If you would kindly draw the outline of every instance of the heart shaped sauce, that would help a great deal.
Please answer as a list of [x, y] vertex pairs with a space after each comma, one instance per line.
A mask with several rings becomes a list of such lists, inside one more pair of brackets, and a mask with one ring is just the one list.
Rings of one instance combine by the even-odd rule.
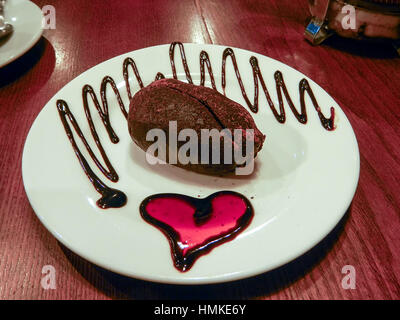
[[221, 191], [212, 194], [206, 198], [200, 199], [180, 194], [157, 194], [146, 198], [140, 205], [140, 212], [143, 219], [157, 228], [168, 238], [175, 267], [182, 272], [188, 271], [199, 257], [209, 252], [215, 247], [225, 242], [233, 239], [248, 226], [254, 214], [249, 200], [239, 193], [231, 191]]

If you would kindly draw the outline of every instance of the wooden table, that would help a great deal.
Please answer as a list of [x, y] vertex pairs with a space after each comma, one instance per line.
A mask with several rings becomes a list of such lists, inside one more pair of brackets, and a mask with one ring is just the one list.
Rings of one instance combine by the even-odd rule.
[[[88, 1], [56, 0], [51, 2], [56, 10], [56, 30], [46, 30], [40, 42], [23, 57], [0, 70], [0, 299], [163, 299], [207, 298], [244, 299], [400, 299], [400, 147], [400, 60], [389, 45], [358, 44], [348, 40], [332, 38], [320, 47], [311, 47], [303, 38], [303, 31], [308, 14], [307, 1], [278, 0], [250, 1], [229, 0], [213, 1], [187, 0], [121, 1], [92, 0]], [[350, 209], [332, 233], [316, 247], [295, 261], [274, 271], [249, 279], [224, 284], [201, 286], [185, 286], [163, 285], [126, 278], [99, 268], [77, 256], [57, 242], [37, 219], [26, 197], [21, 176], [21, 158], [25, 139], [32, 123], [44, 105], [58, 90], [88, 68], [117, 55], [145, 47], [169, 43], [173, 41], [219, 44], [243, 48], [275, 58], [297, 69], [319, 83], [341, 106], [350, 120], [358, 139], [361, 157], [361, 172], [358, 189]], [[41, 285], [42, 267], [51, 264], [56, 270], [56, 289], [44, 290]], [[356, 273], [356, 289], [342, 289], [342, 268], [346, 265], [354, 266]], [[34, 0], [40, 8], [50, 2], [45, 0]]]

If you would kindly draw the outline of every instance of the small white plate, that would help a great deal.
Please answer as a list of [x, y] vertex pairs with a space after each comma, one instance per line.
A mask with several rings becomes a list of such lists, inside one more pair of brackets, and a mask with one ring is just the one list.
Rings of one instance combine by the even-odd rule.
[[6, 39], [0, 39], [0, 68], [10, 63], [20, 57], [33, 47], [35, 43], [39, 40], [43, 32], [42, 25], [43, 14], [39, 7], [30, 1], [24, 0], [7, 0], [5, 8], [5, 22], [13, 25], [14, 29], [13, 33]]
[[[330, 107], [335, 107], [337, 128], [333, 131], [324, 130], [307, 94], [306, 100], [309, 119], [306, 125], [298, 123], [286, 104], [287, 120], [285, 124], [278, 123], [266, 103], [265, 96], [260, 94], [260, 111], [253, 115], [258, 127], [267, 137], [263, 148], [257, 158], [255, 171], [251, 177], [231, 178], [217, 178], [193, 173], [171, 166], [153, 167], [146, 162], [145, 153], [133, 143], [128, 133], [127, 126], [111, 89], [107, 90], [111, 121], [121, 141], [115, 145], [110, 142], [96, 111], [91, 104], [92, 116], [104, 147], [120, 177], [119, 183], [114, 184], [106, 179], [90, 160], [91, 166], [99, 177], [109, 185], [125, 192], [128, 197], [127, 205], [119, 209], [99, 209], [95, 203], [99, 196], [82, 170], [64, 130], [56, 108], [56, 99], [63, 99], [68, 103], [89, 142], [96, 151], [82, 107], [82, 87], [88, 83], [99, 93], [101, 80], [108, 74], [116, 81], [127, 109], [128, 99], [122, 74], [122, 64], [126, 57], [134, 58], [145, 86], [153, 81], [158, 71], [172, 78], [168, 44], [131, 52], [106, 61], [85, 72], [69, 83], [54, 96], [42, 110], [33, 124], [25, 143], [22, 165], [24, 185], [32, 207], [43, 224], [58, 240], [80, 256], [104, 268], [131, 277], [158, 282], [188, 284], [213, 283], [240, 279], [271, 270], [296, 258], [314, 246], [332, 230], [347, 210], [355, 193], [359, 175], [359, 153], [356, 139], [350, 123], [337, 103], [316, 83], [308, 79], [324, 114], [328, 116]], [[235, 239], [220, 246], [200, 258], [188, 272], [182, 273], [174, 268], [167, 239], [161, 232], [143, 220], [139, 213], [139, 203], [149, 195], [168, 192], [204, 197], [219, 190], [233, 190], [241, 193], [251, 200], [255, 215], [249, 227]], [[257, 58], [272, 99], [277, 104], [274, 74], [276, 70], [282, 71], [286, 84], [295, 104], [299, 108], [299, 81], [307, 77], [287, 65], [259, 54], [240, 49], [234, 49], [243, 81], [249, 97], [253, 96], [253, 78], [249, 58], [253, 55]], [[200, 80], [199, 55], [202, 50], [208, 51], [216, 78], [217, 88], [221, 90], [221, 71], [223, 46], [211, 45], [185, 44], [186, 55], [194, 83], [198, 84]], [[245, 105], [230, 59], [227, 60], [227, 96]], [[177, 48], [175, 53], [178, 79], [186, 79]], [[130, 69], [131, 91], [135, 92], [140, 88]]]

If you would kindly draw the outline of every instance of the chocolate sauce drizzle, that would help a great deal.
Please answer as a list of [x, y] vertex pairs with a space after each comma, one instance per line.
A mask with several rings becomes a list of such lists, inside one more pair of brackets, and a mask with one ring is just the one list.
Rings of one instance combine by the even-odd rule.
[[[127, 198], [123, 192], [119, 190], [111, 188], [104, 184], [92, 170], [85, 158], [78, 147], [75, 140], [70, 126], [68, 120], [70, 121], [75, 131], [81, 139], [95, 163], [97, 164], [98, 160], [93, 153], [84, 136], [76, 120], [65, 101], [61, 100], [57, 100], [57, 107], [62, 123], [76, 155], [85, 173], [94, 187], [102, 196], [96, 203], [99, 207], [104, 209], [111, 208], [118, 208], [126, 204]], [[96, 133], [97, 138], [96, 143], [101, 146]], [[101, 164], [97, 165], [103, 168]]]
[[[105, 167], [94, 154], [66, 102], [60, 99], [56, 103], [62, 123], [76, 155], [84, 171], [95, 188], [102, 196], [96, 203], [101, 208], [121, 207], [126, 203], [127, 199], [125, 194], [121, 191], [107, 187], [92, 170], [76, 144], [68, 119], [83, 143], [92, 159], [103, 175], [112, 182], [117, 182], [119, 178], [108, 157], [105, 152], [97, 133], [90, 110], [88, 100], [90, 96], [112, 143], [118, 143], [119, 139], [112, 126], [109, 115], [109, 109], [106, 94], [107, 87], [111, 87], [116, 97], [122, 113], [126, 119], [128, 115], [115, 82], [110, 76], [105, 76], [102, 81], [100, 89], [101, 105], [94, 90], [90, 85], [85, 85], [82, 90], [83, 106], [92, 136], [104, 162]], [[259, 82], [266, 97], [270, 109], [278, 122], [284, 123], [286, 119], [283, 96], [284, 96], [291, 110], [299, 122], [305, 124], [307, 123], [307, 116], [305, 100], [305, 93], [308, 94], [324, 128], [329, 131], [334, 130], [335, 109], [331, 106], [330, 117], [326, 118], [323, 114], [311, 88], [307, 80], [303, 79], [299, 82], [300, 102], [300, 113], [296, 108], [289, 94], [281, 72], [276, 70], [274, 77], [279, 104], [279, 112], [275, 107], [267, 88], [256, 57], [252, 56], [249, 61], [252, 68], [254, 83], [254, 99], [252, 104], [249, 99], [244, 86], [233, 49], [227, 48], [223, 51], [222, 60], [222, 88], [225, 95], [226, 81], [226, 71], [227, 59], [230, 58], [244, 99], [248, 107], [253, 113], [257, 113], [259, 109], [258, 103], [259, 99]], [[175, 48], [178, 46], [187, 81], [193, 85], [193, 81], [187, 61], [183, 44], [179, 42], [174, 42], [170, 45], [169, 54], [173, 78], [177, 79], [177, 74], [175, 62]], [[129, 81], [129, 68], [133, 71], [140, 88], [144, 87], [139, 71], [133, 59], [128, 57], [123, 61], [123, 74], [129, 99], [133, 98]], [[210, 59], [207, 51], [200, 51], [200, 85], [204, 87], [206, 70], [209, 75], [212, 88], [217, 90]], [[158, 72], [154, 80], [166, 78], [163, 74]]]
[[[256, 57], [252, 56], [249, 61], [252, 68], [254, 83], [254, 98], [253, 103], [250, 102], [244, 86], [233, 49], [227, 48], [223, 51], [222, 60], [222, 70], [221, 72], [223, 93], [226, 95], [225, 91], [226, 85], [226, 66], [228, 57], [230, 57], [232, 62], [236, 77], [240, 87], [242, 95], [248, 107], [253, 113], [257, 113], [259, 109], [258, 105], [259, 97], [259, 81], [266, 97], [269, 106], [275, 117], [280, 123], [284, 123], [286, 120], [282, 91], [289, 106], [298, 121], [303, 124], [307, 124], [307, 116], [305, 100], [305, 93], [307, 92], [320, 119], [322, 126], [327, 130], [331, 131], [335, 129], [334, 122], [335, 113], [333, 107], [330, 108], [330, 117], [326, 118], [323, 114], [311, 88], [308, 81], [304, 78], [299, 82], [300, 102], [301, 110], [299, 114], [290, 96], [283, 78], [282, 74], [279, 70], [275, 72], [274, 76], [279, 104], [279, 113], [276, 109], [267, 88]], [[181, 58], [186, 76], [189, 83], [193, 83], [190, 75], [190, 71], [185, 56], [183, 44], [178, 42], [172, 42], [170, 49], [170, 58], [174, 78], [177, 79], [176, 70], [174, 60], [174, 52], [177, 45], [179, 46]], [[200, 85], [204, 86], [205, 80], [205, 69], [204, 65], [206, 65], [211, 81], [212, 86], [216, 91], [215, 81], [209, 57], [206, 51], [201, 51], [200, 56], [200, 72], [201, 76]]]

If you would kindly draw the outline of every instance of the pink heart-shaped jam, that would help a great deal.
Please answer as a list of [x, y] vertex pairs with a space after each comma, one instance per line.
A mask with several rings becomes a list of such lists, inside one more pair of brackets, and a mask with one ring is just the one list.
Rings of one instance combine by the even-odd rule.
[[205, 198], [201, 199], [179, 194], [158, 194], [148, 197], [141, 203], [140, 208], [141, 215], [145, 220], [159, 229], [167, 236], [170, 244], [175, 267], [182, 272], [189, 270], [197, 259], [201, 256], [209, 252], [215, 247], [234, 238], [248, 226], [253, 216], [253, 210], [249, 200], [239, 193], [230, 191], [221, 191], [212, 194]]

